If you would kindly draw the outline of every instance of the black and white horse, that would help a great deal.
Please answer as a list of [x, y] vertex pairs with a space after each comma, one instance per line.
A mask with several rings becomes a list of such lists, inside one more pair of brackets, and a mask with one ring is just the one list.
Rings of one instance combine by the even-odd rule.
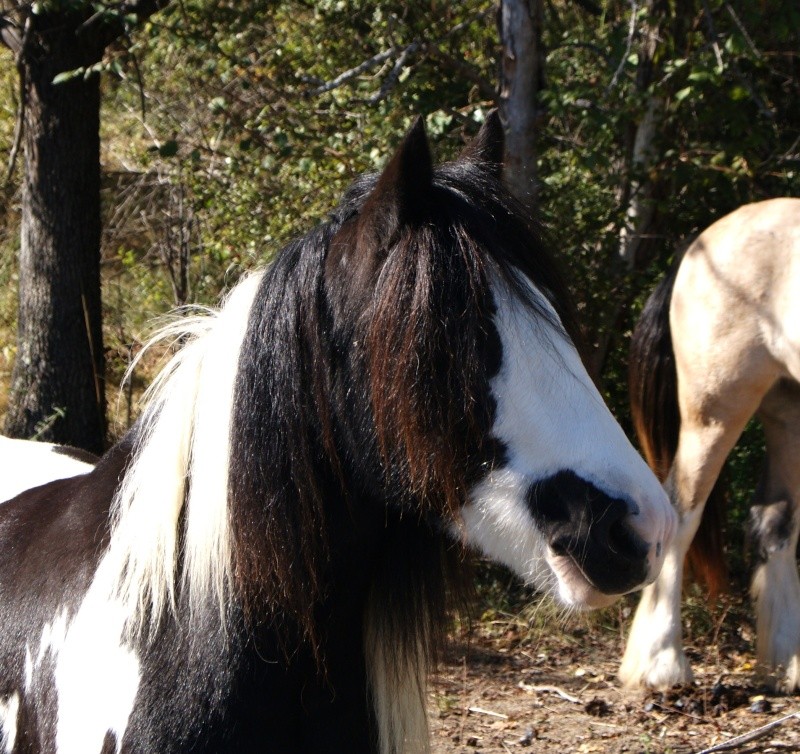
[[0, 505], [0, 721], [5, 752], [402, 752], [428, 749], [424, 678], [445, 630], [448, 598], [459, 595], [466, 548], [482, 551], [575, 607], [599, 606], [656, 578], [675, 517], [655, 477], [629, 444], [588, 377], [567, 332], [562, 290], [532, 226], [500, 186], [502, 130], [493, 114], [476, 140], [457, 161], [433, 168], [422, 122], [413, 127], [383, 173], [358, 179], [328, 221], [284, 248], [269, 267], [238, 284], [216, 315], [186, 321], [182, 346], [155, 384], [141, 419], [89, 474], [39, 487]]
[[0, 473], [0, 501], [8, 500], [25, 490], [59, 479], [89, 472], [98, 459], [91, 454], [79, 449], [47, 443], [16, 439], [0, 436], [0, 458], [2, 462]]

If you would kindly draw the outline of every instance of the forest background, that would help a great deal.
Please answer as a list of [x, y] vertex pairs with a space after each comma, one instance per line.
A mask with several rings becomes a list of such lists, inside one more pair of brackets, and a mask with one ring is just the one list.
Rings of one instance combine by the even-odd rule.
[[[268, 260], [283, 243], [324, 217], [348, 184], [363, 171], [377, 169], [416, 116], [422, 114], [437, 158], [453, 157], [495, 104], [505, 105], [506, 126], [524, 130], [527, 200], [548, 229], [551, 243], [570, 280], [588, 346], [587, 363], [618, 417], [628, 429], [626, 366], [629, 335], [649, 289], [696, 233], [740, 204], [769, 197], [800, 194], [800, 8], [795, 0], [544, 0], [499, 4], [485, 0], [388, 2], [345, 0], [272, 1], [186, 0], [172, 2], [146, 18], [124, 17], [124, 4], [60, 0], [30, 3], [2, 0], [0, 19], [88, 8], [89, 18], [113, 11], [124, 28], [95, 64], [58, 73], [60, 85], [97, 76], [101, 89], [102, 312], [110, 442], [136, 417], [135, 399], [157, 366], [147, 359], [123, 389], [122, 374], [139, 349], [151, 318], [184, 303], [213, 304], [243, 271]], [[17, 296], [23, 171], [19, 145], [21, 89], [13, 51], [0, 47], [0, 153], [5, 157], [0, 194], [0, 416], [7, 411], [12, 367], [17, 353]], [[761, 442], [757, 427], [750, 427], [730, 466], [734, 495], [731, 531], [736, 532], [759, 469]], [[510, 64], [525, 62], [535, 74], [523, 124], [506, 100]], [[521, 6], [533, 30], [532, 49], [512, 48], [522, 41], [509, 38], [508, 12]], [[46, 438], [61, 409], [55, 406], [37, 425], [36, 434]]]

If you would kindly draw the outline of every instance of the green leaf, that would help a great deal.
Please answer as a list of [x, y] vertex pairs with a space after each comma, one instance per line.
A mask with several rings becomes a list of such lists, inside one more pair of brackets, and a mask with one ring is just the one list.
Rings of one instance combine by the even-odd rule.
[[170, 140], [165, 142], [158, 148], [158, 152], [160, 156], [165, 158], [172, 157], [176, 155], [178, 151], [178, 144], [176, 140]]
[[745, 100], [748, 98], [749, 94], [746, 88], [740, 85], [734, 85], [729, 91], [729, 96], [732, 101], [736, 102]]
[[209, 103], [209, 107], [213, 113], [220, 113], [225, 111], [227, 107], [227, 103], [225, 98], [221, 96], [217, 96], [212, 99]]
[[716, 78], [710, 71], [704, 70], [694, 70], [689, 74], [688, 79], [689, 81], [697, 83], [708, 82], [713, 80]]
[[85, 68], [81, 67], [70, 71], [66, 71], [58, 74], [53, 78], [52, 82], [55, 86], [86, 75], [87, 71]]
[[740, 55], [746, 52], [747, 50], [744, 40], [739, 34], [734, 33], [726, 39], [724, 47], [727, 52], [733, 55]]

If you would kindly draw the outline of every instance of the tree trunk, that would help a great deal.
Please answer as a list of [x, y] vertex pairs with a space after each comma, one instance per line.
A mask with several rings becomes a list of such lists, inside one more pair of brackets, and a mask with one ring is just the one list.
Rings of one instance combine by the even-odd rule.
[[499, 98], [500, 112], [505, 132], [504, 179], [512, 193], [531, 210], [536, 206], [538, 196], [536, 132], [538, 113], [538, 94], [542, 86], [544, 68], [541, 41], [541, 0], [501, 0], [498, 18], [502, 48], [500, 94]]
[[[624, 214], [618, 237], [619, 241], [616, 263], [611, 265], [610, 270], [621, 281], [628, 275], [645, 269], [651, 261], [650, 257], [658, 247], [658, 229], [657, 202], [660, 189], [660, 176], [656, 174], [655, 167], [661, 157], [659, 150], [659, 138], [663, 138], [665, 112], [663, 95], [653, 91], [653, 84], [661, 75], [657, 62], [659, 45], [663, 45], [671, 32], [667, 25], [670, 10], [664, 0], [646, 0], [647, 17], [641, 22], [637, 52], [636, 92], [646, 104], [637, 119], [630, 123], [626, 137], [625, 180], [620, 190], [620, 207]], [[605, 313], [603, 326], [599, 328], [596, 345], [587, 360], [587, 369], [594, 380], [599, 384], [614, 340], [627, 327], [625, 322], [635, 291], [628, 285], [620, 285], [620, 294]]]
[[52, 84], [55, 75], [97, 62], [103, 53], [101, 45], [92, 50], [86, 39], [78, 40], [74, 23], [32, 16], [38, 25], [30, 42], [17, 58], [25, 97], [24, 150], [25, 167], [19, 271], [18, 350], [13, 373], [5, 433], [17, 437], [35, 437], [74, 445], [95, 452], [103, 451], [105, 435], [104, 353], [102, 336], [99, 264], [100, 232], [100, 151], [99, 128], [100, 96], [98, 75], [79, 76], [61, 84]]
[[625, 209], [625, 220], [620, 232], [619, 256], [626, 269], [633, 270], [640, 266], [640, 248], [651, 232], [655, 211], [655, 197], [657, 182], [648, 174], [659, 158], [656, 143], [664, 116], [664, 102], [662, 97], [649, 91], [657, 75], [655, 59], [659, 43], [665, 32], [667, 10], [662, 0], [646, 0], [647, 17], [641, 28], [641, 41], [638, 52], [639, 59], [636, 82], [637, 92], [642, 96], [647, 96], [647, 104], [639, 120], [633, 125], [626, 168], [628, 181], [622, 192]]

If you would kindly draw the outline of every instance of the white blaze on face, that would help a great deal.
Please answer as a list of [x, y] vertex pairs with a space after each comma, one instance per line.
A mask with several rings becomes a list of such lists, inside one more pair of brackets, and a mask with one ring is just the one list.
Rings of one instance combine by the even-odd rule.
[[[462, 514], [466, 540], [488, 556], [508, 566], [527, 581], [546, 588], [554, 586], [564, 604], [596, 607], [609, 601], [586, 582], [576, 568], [551, 551], [525, 500], [532, 485], [562, 471], [569, 470], [610, 497], [628, 502], [631, 513], [625, 521], [648, 545], [648, 582], [655, 578], [662, 564], [663, 553], [675, 527], [675, 515], [660, 484], [631, 445], [591, 381], [575, 349], [562, 330], [530, 310], [504, 283], [496, 281], [492, 288], [496, 306], [495, 324], [502, 344], [502, 366], [491, 382], [491, 391], [497, 406], [492, 434], [506, 446], [506, 464], [487, 475], [472, 490]], [[534, 296], [557, 322], [555, 313], [541, 294], [533, 288]]]

